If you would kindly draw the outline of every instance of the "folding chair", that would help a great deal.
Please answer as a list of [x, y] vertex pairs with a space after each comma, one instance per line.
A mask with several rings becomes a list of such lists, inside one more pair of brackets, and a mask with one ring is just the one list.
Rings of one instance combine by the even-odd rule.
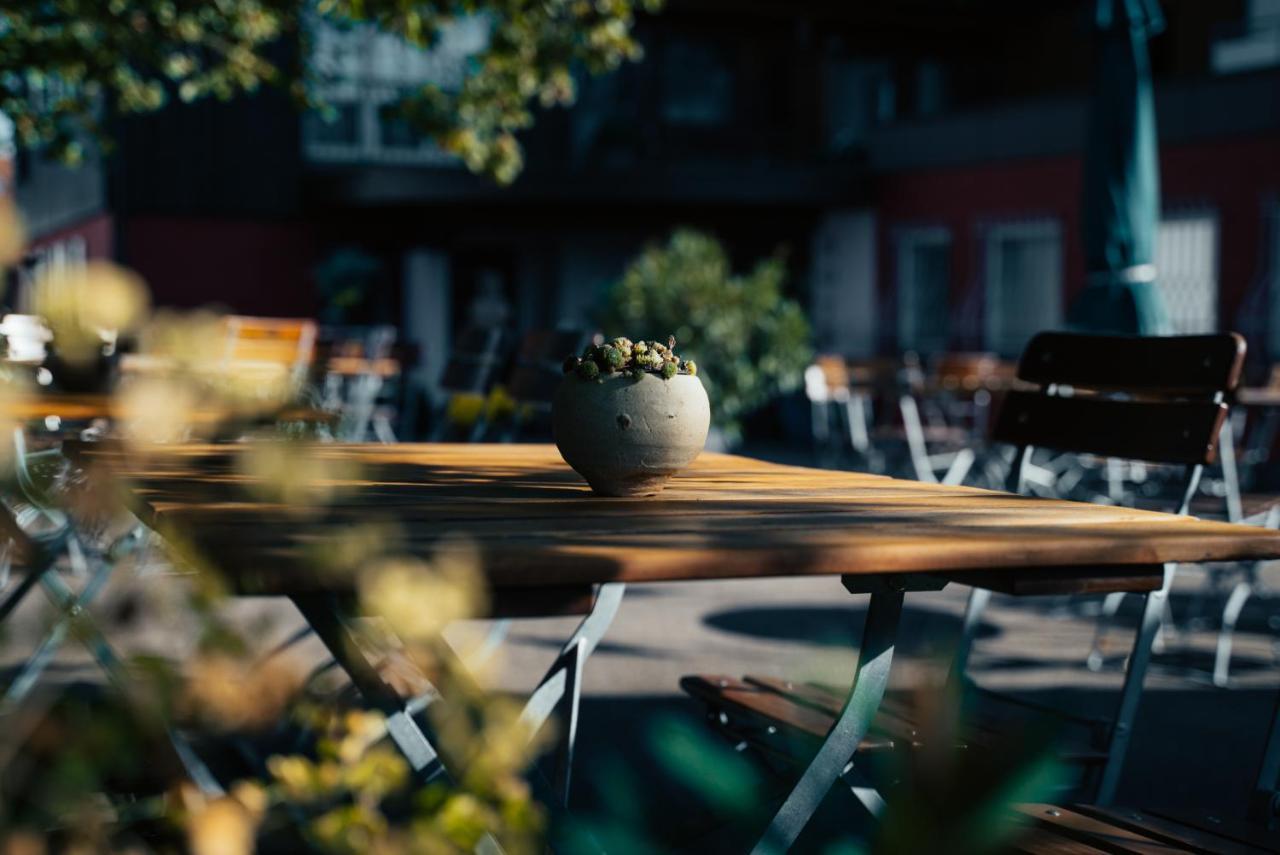
[[819, 448], [825, 448], [830, 444], [832, 415], [834, 411], [837, 424], [842, 418], [850, 446], [857, 455], [867, 456], [871, 450], [871, 440], [868, 426], [871, 414], [870, 396], [866, 390], [854, 387], [849, 366], [842, 356], [828, 354], [818, 356], [805, 372], [804, 377], [806, 395], [811, 404], [811, 420], [814, 443]]
[[232, 315], [223, 318], [226, 335], [225, 348], [222, 357], [222, 367], [226, 370], [262, 370], [267, 373], [281, 372], [292, 389], [300, 389], [305, 385], [314, 355], [317, 333], [316, 325], [313, 320], [302, 318], [272, 318]]
[[[976, 460], [975, 451], [970, 447], [974, 437], [971, 427], [953, 423], [929, 395], [942, 394], [944, 403], [955, 403], [956, 393], [971, 386], [977, 391], [987, 368], [999, 364], [994, 356], [980, 355], [954, 355], [941, 361], [940, 365], [947, 373], [935, 372], [933, 377], [926, 378], [917, 360], [908, 360], [903, 373], [903, 387], [899, 393], [898, 405], [915, 479], [929, 483], [962, 484]], [[934, 450], [936, 444], [944, 445], [944, 450]], [[934, 418], [928, 418], [928, 410], [934, 410]]]
[[[0, 500], [0, 538], [5, 544], [5, 563], [16, 562], [25, 569], [22, 577], [0, 604], [0, 622], [4, 621], [38, 584], [61, 614], [0, 697], [0, 722], [12, 715], [30, 694], [74, 625], [85, 646], [111, 684], [127, 698], [129, 679], [123, 664], [93, 621], [87, 609], [104, 588], [117, 562], [136, 548], [141, 541], [136, 530], [115, 541], [102, 555], [93, 555], [82, 548], [70, 519], [61, 511], [51, 506], [42, 489], [33, 481], [29, 465], [43, 456], [58, 454], [57, 450], [27, 454], [22, 430], [15, 430], [15, 476], [24, 499], [11, 503]], [[223, 788], [181, 733], [167, 725], [166, 732], [178, 758], [193, 782], [206, 794], [221, 795]], [[75, 573], [88, 580], [77, 595], [62, 578], [56, 561], [65, 552]]]
[[323, 406], [328, 410], [340, 413], [336, 434], [339, 441], [364, 442], [371, 429], [378, 442], [392, 443], [396, 441], [388, 406], [380, 405], [389, 382], [400, 375], [400, 365], [391, 355], [398, 335], [394, 326], [380, 325], [366, 328], [344, 328], [324, 362]]
[[[1089, 336], [1044, 332], [1031, 340], [1019, 364], [1016, 378], [1039, 389], [1009, 391], [994, 426], [993, 439], [1016, 447], [1015, 465], [1010, 477], [1010, 491], [1024, 492], [1024, 470], [1033, 448], [1042, 447], [1064, 452], [1144, 460], [1181, 466], [1184, 474], [1172, 509], [1183, 515], [1195, 493], [1203, 466], [1214, 459], [1218, 434], [1227, 412], [1223, 397], [1238, 384], [1245, 351], [1245, 341], [1236, 334], [1159, 338]], [[705, 675], [684, 678], [684, 689], [707, 703], [716, 721], [729, 727], [731, 735], [749, 740], [763, 720], [776, 730], [821, 732], [840, 710], [841, 696], [814, 685], [797, 685], [774, 679], [748, 676], [745, 680]], [[988, 692], [981, 693], [1091, 728], [1096, 745], [1062, 754], [1095, 774], [1097, 803], [1107, 805], [1114, 795], [1131, 735], [1153, 642], [1162, 618], [1175, 567], [1166, 564], [1162, 588], [1147, 594], [1114, 718], [1109, 721], [1067, 715], [1057, 709]], [[863, 749], [868, 751], [909, 746], [918, 739], [913, 711], [900, 702], [889, 702], [883, 708]], [[968, 601], [949, 679], [958, 686], [967, 681], [966, 666], [991, 592], [975, 588]], [[980, 723], [964, 741], [980, 746], [986, 724]]]
[[1029, 825], [1028, 831], [1012, 845], [1012, 851], [1035, 852], [1065, 852], [1090, 847], [1084, 851], [1223, 853], [1238, 855], [1280, 851], [1280, 834], [1275, 831], [1280, 814], [1280, 701], [1278, 697], [1271, 720], [1246, 818], [1200, 815], [1157, 809], [1071, 805], [1023, 804], [1015, 809]]
[[[450, 415], [450, 403], [469, 396], [478, 398], [487, 392], [499, 367], [503, 337], [501, 329], [471, 327], [459, 334], [438, 385], [439, 390], [445, 394], [445, 400], [436, 410], [431, 441], [442, 441], [447, 437], [453, 424]], [[487, 423], [482, 412], [478, 412], [469, 432], [468, 441], [477, 441], [484, 432]]]
[[507, 385], [515, 406], [508, 429], [501, 437], [504, 442], [513, 442], [533, 417], [539, 416], [549, 419], [553, 396], [563, 377], [563, 363], [567, 356], [578, 355], [591, 340], [591, 334], [581, 329], [535, 330], [525, 335], [517, 352], [515, 363]]

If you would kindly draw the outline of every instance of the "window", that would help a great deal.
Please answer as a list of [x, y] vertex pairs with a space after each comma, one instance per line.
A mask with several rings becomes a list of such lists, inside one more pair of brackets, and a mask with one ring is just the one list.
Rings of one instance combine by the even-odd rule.
[[944, 351], [948, 347], [950, 308], [949, 304], [951, 239], [947, 230], [939, 228], [905, 230], [899, 233], [896, 242], [897, 275], [896, 279], [898, 344], [900, 348], [926, 354]]
[[305, 153], [313, 160], [335, 162], [456, 163], [456, 159], [417, 133], [396, 111], [396, 105], [406, 93], [430, 83], [450, 91], [461, 86], [469, 57], [487, 43], [488, 26], [484, 18], [460, 18], [441, 30], [439, 41], [429, 50], [420, 49], [391, 34], [363, 25], [342, 26], [317, 19], [309, 21], [312, 38], [310, 70], [315, 79], [314, 94], [327, 108], [307, 115], [303, 128]]
[[1188, 334], [1216, 331], [1218, 295], [1217, 270], [1217, 219], [1212, 213], [1191, 212], [1164, 216], [1159, 225], [1155, 252], [1156, 280], [1169, 318], [1172, 334]]
[[1263, 274], [1270, 300], [1269, 350], [1273, 359], [1280, 359], [1280, 197], [1272, 197], [1265, 205], [1262, 218], [1264, 249], [1265, 256]]
[[712, 127], [730, 124], [733, 112], [733, 75], [728, 63], [720, 50], [715, 45], [678, 38], [667, 43], [663, 52], [663, 117], [668, 124], [685, 126]]
[[893, 120], [896, 112], [897, 92], [889, 64], [884, 62], [870, 62], [863, 60], [838, 59], [831, 62], [827, 67], [825, 92], [826, 142], [829, 152], [840, 153], [863, 146], [870, 131], [876, 126]]
[[1020, 353], [1032, 336], [1043, 330], [1058, 327], [1062, 317], [1062, 246], [1060, 225], [1055, 221], [1029, 221], [994, 226], [986, 233], [985, 248], [986, 281], [985, 326], [987, 347], [1003, 356], [1014, 357]]

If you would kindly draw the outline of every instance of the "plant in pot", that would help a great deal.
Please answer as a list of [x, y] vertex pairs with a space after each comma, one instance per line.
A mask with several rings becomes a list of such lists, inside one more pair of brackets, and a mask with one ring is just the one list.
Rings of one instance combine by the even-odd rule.
[[713, 439], [708, 447], [731, 447], [741, 439], [742, 418], [777, 395], [797, 389], [812, 357], [810, 324], [800, 304], [784, 295], [786, 266], [779, 254], [762, 260], [746, 275], [734, 275], [726, 251], [712, 236], [684, 228], [675, 232], [665, 246], [651, 246], [633, 261], [617, 284], [610, 290], [599, 318], [603, 328], [671, 332], [701, 367], [698, 375], [711, 401]]
[[673, 337], [665, 344], [621, 337], [603, 344], [588, 346], [580, 357], [570, 356], [564, 364], [565, 375], [552, 400], [554, 439], [564, 459], [602, 496], [640, 496], [658, 493], [672, 475], [689, 465], [704, 448], [710, 421], [710, 404], [698, 376], [698, 366], [677, 356]]

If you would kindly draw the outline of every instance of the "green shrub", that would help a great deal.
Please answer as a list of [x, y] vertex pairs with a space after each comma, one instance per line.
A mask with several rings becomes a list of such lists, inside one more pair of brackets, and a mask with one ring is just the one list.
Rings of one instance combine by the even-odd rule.
[[759, 261], [749, 274], [734, 276], [725, 250], [714, 238], [691, 229], [676, 230], [665, 246], [651, 246], [635, 259], [609, 293], [598, 322], [605, 330], [627, 330], [653, 338], [671, 332], [697, 365], [695, 371], [708, 390], [714, 423], [731, 439], [740, 437], [742, 417], [775, 395], [795, 388], [812, 356], [810, 324], [800, 304], [784, 296], [785, 262], [777, 255]]

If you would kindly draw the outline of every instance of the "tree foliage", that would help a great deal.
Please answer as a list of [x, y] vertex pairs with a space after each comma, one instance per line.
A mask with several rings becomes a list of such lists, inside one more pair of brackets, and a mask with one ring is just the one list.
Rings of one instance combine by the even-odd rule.
[[171, 100], [192, 101], [207, 97], [227, 99], [269, 84], [287, 88], [302, 104], [309, 100], [307, 63], [282, 63], [273, 47], [281, 40], [297, 39], [305, 47], [308, 14], [343, 25], [373, 25], [425, 51], [433, 47], [445, 26], [465, 16], [482, 16], [489, 25], [488, 45], [472, 56], [461, 85], [450, 91], [430, 84], [408, 94], [401, 106], [414, 127], [463, 159], [470, 169], [510, 182], [520, 171], [523, 155], [515, 133], [533, 123], [533, 106], [569, 105], [575, 98], [574, 72], [603, 73], [642, 56], [633, 33], [637, 8], [656, 11], [662, 0], [10, 0], [0, 12], [0, 108], [14, 120], [20, 142], [26, 146], [50, 145], [74, 161], [86, 131], [101, 138], [104, 116], [154, 111]]
[[675, 232], [666, 245], [647, 248], [631, 265], [610, 292], [600, 320], [607, 334], [623, 330], [638, 336], [657, 337], [673, 331], [681, 350], [694, 358], [712, 405], [713, 423], [733, 439], [740, 431], [740, 419], [778, 392], [795, 388], [812, 354], [810, 326], [801, 305], [783, 294], [787, 266], [779, 255], [761, 260], [748, 275], [734, 275], [723, 247], [711, 236], [687, 229]]

